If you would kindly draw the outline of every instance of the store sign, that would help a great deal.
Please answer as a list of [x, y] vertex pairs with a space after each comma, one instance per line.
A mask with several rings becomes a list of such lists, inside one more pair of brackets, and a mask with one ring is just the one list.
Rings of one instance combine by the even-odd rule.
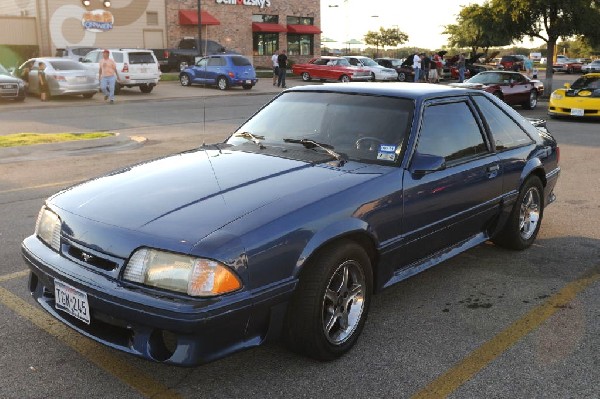
[[270, 7], [271, 7], [271, 1], [269, 0], [216, 0], [217, 5], [218, 4], [240, 5], [249, 6], [257, 6], [261, 8]]
[[113, 28], [114, 20], [112, 13], [106, 10], [100, 9], [89, 11], [83, 12], [82, 24], [85, 30], [93, 32], [105, 32], [110, 30]]

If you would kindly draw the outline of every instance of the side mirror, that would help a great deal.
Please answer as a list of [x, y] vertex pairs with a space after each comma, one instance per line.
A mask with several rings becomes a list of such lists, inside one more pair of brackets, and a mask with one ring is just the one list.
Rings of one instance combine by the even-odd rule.
[[422, 154], [418, 152], [415, 152], [409, 169], [412, 174], [417, 175], [424, 175], [433, 172], [443, 170], [446, 168], [445, 158], [440, 156], [427, 154]]
[[570, 83], [565, 83], [564, 86], [566, 89], [570, 89], [571, 85]]

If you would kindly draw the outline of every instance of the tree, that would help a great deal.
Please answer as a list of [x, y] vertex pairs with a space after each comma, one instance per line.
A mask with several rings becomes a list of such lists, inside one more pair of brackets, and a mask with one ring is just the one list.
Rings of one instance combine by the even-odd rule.
[[548, 53], [545, 86], [547, 96], [552, 92], [552, 80], [553, 76], [552, 63], [554, 59], [555, 46], [560, 38], [566, 39], [575, 35], [589, 35], [592, 40], [600, 40], [600, 35], [597, 28], [600, 23], [600, 0], [492, 0], [492, 7], [494, 11], [511, 22], [505, 26], [508, 34], [515, 40], [522, 40], [525, 35], [534, 38], [539, 38], [546, 42]]
[[483, 52], [487, 53], [488, 49], [493, 46], [504, 46], [510, 44], [512, 39], [504, 27], [504, 22], [501, 15], [497, 15], [488, 1], [481, 5], [475, 4], [463, 7], [460, 12], [457, 19], [457, 24], [446, 25], [443, 33], [449, 35], [449, 43], [451, 47], [470, 48], [472, 54], [475, 54], [479, 48], [483, 48]]
[[386, 46], [394, 47], [400, 44], [402, 44], [408, 41], [408, 35], [396, 28], [386, 29], [380, 26], [379, 32], [375, 32], [371, 31], [367, 32], [364, 37], [364, 41], [367, 45], [371, 45], [376, 47], [376, 57], [380, 46], [385, 49]]

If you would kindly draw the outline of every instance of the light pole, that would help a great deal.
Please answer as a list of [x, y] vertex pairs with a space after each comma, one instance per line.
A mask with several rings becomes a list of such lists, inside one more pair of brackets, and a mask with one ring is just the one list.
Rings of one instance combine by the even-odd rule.
[[[377, 40], [377, 41], [375, 57], [373, 58], [377, 58], [378, 56], [379, 36]], [[379, 18], [379, 15], [372, 15], [371, 18], [376, 19], [374, 18]], [[378, 30], [376, 25], [375, 32], [378, 36]]]
[[201, 20], [201, 0], [197, 0], [197, 9], [198, 29], [198, 48], [199, 56], [203, 55], [202, 47], [202, 43]]

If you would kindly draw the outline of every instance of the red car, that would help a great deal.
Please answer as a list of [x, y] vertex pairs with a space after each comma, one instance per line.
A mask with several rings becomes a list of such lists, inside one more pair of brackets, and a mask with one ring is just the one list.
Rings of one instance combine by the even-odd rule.
[[485, 71], [479, 73], [472, 78], [462, 83], [452, 83], [448, 86], [484, 90], [496, 96], [509, 105], [520, 105], [527, 109], [532, 109], [536, 107], [539, 97], [544, 93], [544, 87], [542, 82], [536, 79], [530, 79], [519, 72], [507, 71]]
[[304, 64], [294, 64], [292, 67], [293, 74], [301, 76], [303, 81], [309, 81], [313, 79], [320, 79], [321, 81], [332, 80], [343, 82], [358, 81], [367, 81], [371, 79], [371, 73], [369, 70], [354, 66], [352, 66], [346, 58], [327, 56], [316, 58]]
[[583, 63], [573, 59], [559, 59], [553, 65], [553, 72], [564, 72], [570, 74], [577, 72], [578, 73], [582, 72]]

